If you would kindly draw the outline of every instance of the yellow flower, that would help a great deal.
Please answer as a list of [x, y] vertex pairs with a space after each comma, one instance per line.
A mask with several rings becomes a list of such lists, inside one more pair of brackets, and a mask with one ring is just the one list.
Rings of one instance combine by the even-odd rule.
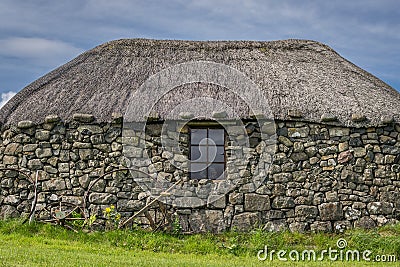
[[110, 213], [111, 212], [111, 208], [109, 207], [108, 206], [105, 210], [106, 213]]

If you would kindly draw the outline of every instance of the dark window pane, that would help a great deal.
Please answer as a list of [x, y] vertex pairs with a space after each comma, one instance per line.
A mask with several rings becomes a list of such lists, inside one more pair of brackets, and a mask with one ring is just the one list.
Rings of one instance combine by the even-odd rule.
[[222, 146], [209, 146], [208, 149], [208, 161], [211, 162], [219, 162], [224, 163], [225, 161], [224, 151], [224, 147]]
[[191, 178], [194, 179], [207, 179], [207, 164], [205, 164], [191, 163]]
[[203, 162], [207, 162], [207, 147], [205, 146], [191, 146], [191, 161]]
[[224, 145], [224, 129], [209, 129], [209, 138], [213, 140], [216, 145]]
[[212, 163], [208, 168], [208, 178], [211, 179], [224, 179], [224, 164], [216, 163]]
[[190, 164], [190, 175], [192, 179], [224, 179], [225, 177], [224, 173], [225, 163], [225, 134], [224, 129], [191, 129]]
[[201, 140], [207, 138], [207, 130], [205, 129], [191, 129], [191, 144], [200, 144]]

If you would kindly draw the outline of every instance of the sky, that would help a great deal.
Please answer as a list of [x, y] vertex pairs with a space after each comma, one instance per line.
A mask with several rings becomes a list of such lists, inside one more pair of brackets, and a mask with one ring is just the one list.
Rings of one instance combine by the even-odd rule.
[[175, 39], [196, 40], [259, 40], [264, 41], [290, 39], [305, 39], [318, 41], [327, 44], [342, 56], [381, 79], [400, 92], [400, 0], [337, 0], [333, 1], [315, 0], [177, 0], [111, 0], [71, 0], [65, 1], [43, 0], [0, 0], [0, 82], [1, 106], [18, 91], [45, 74], [71, 60], [83, 52], [105, 42], [117, 39], [128, 38]]

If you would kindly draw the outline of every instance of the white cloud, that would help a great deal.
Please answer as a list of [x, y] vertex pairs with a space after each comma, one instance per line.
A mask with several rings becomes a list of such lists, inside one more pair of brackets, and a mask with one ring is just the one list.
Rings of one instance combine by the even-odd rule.
[[38, 64], [42, 64], [43, 66], [50, 65], [59, 64], [78, 55], [82, 50], [70, 44], [57, 40], [52, 40], [41, 38], [39, 38], [11, 37], [13, 38], [9, 38], [0, 40], [0, 56], [10, 57], [22, 59], [31, 60]]
[[1, 108], [14, 96], [16, 95], [16, 92], [10, 91], [9, 92], [3, 93], [2, 92], [1, 97], [0, 108]]

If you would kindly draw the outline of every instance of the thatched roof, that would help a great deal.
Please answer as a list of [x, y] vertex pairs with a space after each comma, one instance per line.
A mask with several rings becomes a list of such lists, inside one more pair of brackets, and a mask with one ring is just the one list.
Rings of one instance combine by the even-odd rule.
[[[176, 64], [200, 60], [222, 63], [232, 67], [243, 73], [261, 88], [276, 119], [291, 119], [288, 115], [291, 111], [302, 114], [301, 120], [320, 122], [322, 116], [330, 114], [337, 118], [340, 123], [346, 125], [353, 125], [352, 114], [358, 114], [366, 117], [365, 125], [378, 125], [382, 117], [391, 117], [400, 122], [400, 94], [395, 90], [374, 76], [356, 66], [340, 56], [329, 47], [318, 42], [303, 40], [292, 40], [265, 42], [247, 41], [181, 41], [134, 39], [127, 39], [108, 42], [84, 53], [73, 60], [42, 77], [26, 87], [10, 100], [0, 111], [0, 121], [4, 124], [13, 124], [22, 120], [42, 121], [46, 115], [57, 114], [65, 121], [71, 120], [74, 113], [86, 113], [93, 114], [98, 122], [111, 120], [112, 113], [124, 113], [130, 98], [150, 76]], [[201, 96], [219, 95], [218, 90], [204, 90], [197, 86], [188, 86], [194, 90], [203, 90]], [[169, 105], [158, 105], [159, 112], [162, 117]], [[236, 97], [219, 97], [229, 105]], [[172, 99], [176, 94], [171, 94], [165, 103], [173, 103]], [[221, 95], [227, 92], [221, 89]], [[182, 92], [186, 92], [182, 88], [178, 88]]]

